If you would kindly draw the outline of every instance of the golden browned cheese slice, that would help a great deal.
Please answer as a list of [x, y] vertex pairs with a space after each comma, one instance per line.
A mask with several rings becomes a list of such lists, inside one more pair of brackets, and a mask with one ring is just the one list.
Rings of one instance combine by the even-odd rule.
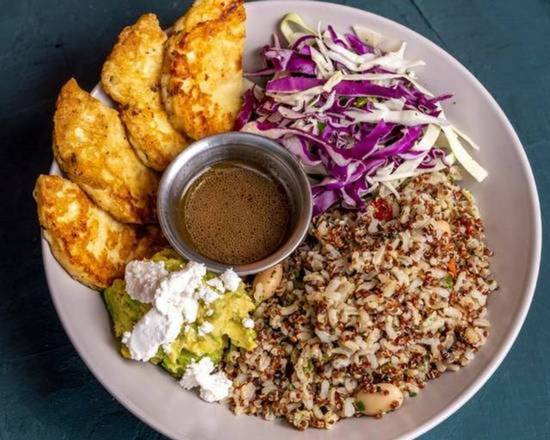
[[222, 132], [228, 131], [232, 129], [241, 104], [242, 76], [242, 59], [244, 48], [246, 15], [242, 0], [198, 0], [182, 18], [174, 25], [174, 33], [170, 36], [166, 45], [161, 83], [163, 102], [173, 125], [195, 139]]
[[173, 32], [186, 31], [188, 32], [199, 24], [204, 22], [220, 18], [224, 11], [238, 6], [242, 2], [237, 2], [233, 0], [195, 0], [187, 12], [175, 22], [172, 28]]
[[120, 114], [127, 131], [130, 142], [141, 160], [148, 166], [159, 171], [164, 170], [172, 159], [188, 144], [186, 138], [176, 131], [170, 123], [161, 101], [159, 84], [163, 57], [163, 48], [166, 36], [159, 24], [157, 17], [153, 14], [145, 14], [133, 25], [123, 29], [114, 48], [103, 66], [101, 77], [102, 87], [111, 98], [120, 104]]
[[54, 256], [70, 275], [79, 281], [95, 289], [108, 287], [114, 279], [123, 277], [126, 263], [131, 260], [149, 257], [161, 247], [164, 241], [158, 227], [153, 225], [141, 226], [124, 224], [117, 221], [104, 211], [97, 207], [79, 186], [59, 176], [41, 175], [37, 180], [34, 192], [40, 222], [44, 236], [49, 243]]
[[116, 110], [105, 106], [79, 87], [75, 80], [71, 79], [63, 87], [58, 98], [54, 118], [54, 154], [61, 168], [73, 182], [77, 183], [99, 206], [121, 222], [142, 224], [155, 222], [155, 202], [158, 185], [158, 176], [141, 162], [127, 140], [123, 125]]

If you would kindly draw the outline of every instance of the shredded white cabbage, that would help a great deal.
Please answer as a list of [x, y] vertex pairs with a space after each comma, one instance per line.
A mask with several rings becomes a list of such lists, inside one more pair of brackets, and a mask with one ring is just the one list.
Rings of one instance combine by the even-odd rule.
[[478, 151], [481, 149], [480, 148], [477, 144], [473, 142], [473, 140], [464, 133], [460, 131], [455, 127], [453, 125], [453, 129], [457, 135], [467, 142], [473, 149]]
[[323, 78], [330, 76], [334, 71], [334, 67], [330, 61], [326, 59], [323, 54], [313, 47], [311, 47], [311, 58], [315, 63], [319, 73]]
[[328, 81], [322, 86], [322, 90], [325, 92], [331, 92], [334, 87], [343, 80], [343, 75], [341, 71], [337, 71], [334, 75], [330, 77]]
[[424, 133], [423, 137], [421, 139], [410, 151], [427, 151], [433, 147], [438, 138], [440, 134], [441, 130], [437, 125], [430, 124]]
[[398, 50], [402, 46], [402, 41], [397, 39], [386, 37], [379, 33], [365, 27], [356, 25], [352, 27], [357, 36], [371, 46], [384, 52], [393, 52]]
[[[298, 14], [294, 13], [287, 13], [283, 18], [280, 24], [280, 30], [283, 35], [289, 44], [291, 45], [299, 38], [304, 35], [309, 35], [307, 34], [315, 35], [316, 33], [304, 23], [302, 19]], [[300, 31], [295, 31], [291, 28], [294, 27], [300, 29]]]
[[404, 179], [415, 176], [424, 172], [434, 170], [419, 170], [418, 166], [422, 161], [425, 156], [434, 145], [438, 138], [441, 131], [438, 125], [429, 125], [420, 141], [411, 150], [411, 152], [424, 152], [424, 154], [418, 156], [416, 159], [405, 161], [390, 173], [378, 173], [373, 179], [373, 181], [384, 182], [398, 180], [397, 186]]
[[488, 172], [475, 161], [464, 148], [460, 142], [457, 135], [452, 127], [448, 126], [449, 127], [441, 127], [449, 143], [451, 150], [460, 164], [479, 182], [481, 182], [488, 176]]
[[323, 35], [323, 41], [327, 47], [327, 48], [343, 57], [356, 65], [360, 65], [361, 64], [369, 61], [375, 58], [375, 54], [369, 53], [362, 55], [358, 55], [343, 47], [332, 42], [331, 36], [327, 31]]
[[370, 112], [362, 111], [350, 110], [345, 112], [345, 115], [357, 122], [376, 123], [382, 120], [386, 122], [401, 124], [407, 126], [412, 126], [428, 124], [435, 124], [441, 126], [449, 125], [446, 120], [424, 114], [416, 110], [402, 110], [398, 111], [392, 110], [375, 110]]
[[386, 101], [382, 102], [374, 102], [373, 105], [376, 109], [385, 111], [389, 110], [392, 111], [400, 111], [404, 108], [405, 104], [405, 100], [404, 98], [398, 99], [394, 98], [391, 98]]

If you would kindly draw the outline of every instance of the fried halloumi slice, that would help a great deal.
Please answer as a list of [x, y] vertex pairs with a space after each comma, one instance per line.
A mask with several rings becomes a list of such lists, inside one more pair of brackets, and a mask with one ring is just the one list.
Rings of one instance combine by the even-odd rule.
[[161, 83], [162, 99], [173, 126], [195, 139], [222, 132], [232, 129], [241, 104], [242, 76], [242, 61], [245, 38], [245, 10], [242, 0], [198, 0], [182, 18], [175, 24], [173, 33], [168, 39], [165, 51]]
[[233, 4], [238, 3], [232, 0], [195, 0], [187, 12], [175, 22], [172, 28], [173, 32], [188, 31], [200, 24], [207, 21], [218, 19], [223, 14], [225, 10], [234, 7]]
[[79, 87], [75, 80], [71, 79], [63, 87], [58, 98], [54, 118], [54, 154], [60, 167], [72, 181], [76, 183], [93, 199], [96, 204], [121, 222], [142, 224], [155, 222], [155, 202], [158, 185], [158, 175], [141, 162], [127, 140], [125, 132], [117, 111], [104, 105]]
[[159, 171], [164, 170], [173, 158], [188, 144], [188, 140], [172, 127], [162, 104], [160, 93], [160, 77], [163, 59], [163, 49], [167, 36], [160, 27], [157, 17], [153, 14], [144, 14], [134, 25], [124, 28], [118, 37], [118, 41], [103, 66], [101, 77], [102, 87], [110, 97], [120, 105], [119, 111], [130, 141], [140, 159], [149, 167]]
[[114, 279], [123, 277], [126, 263], [131, 260], [149, 257], [163, 245], [163, 239], [158, 227], [153, 225], [143, 226], [123, 224], [117, 221], [104, 211], [97, 207], [79, 186], [59, 176], [42, 175], [37, 179], [34, 194], [37, 204], [39, 222], [43, 229], [43, 235], [49, 243], [54, 256], [70, 275], [79, 281], [95, 289], [108, 287]]

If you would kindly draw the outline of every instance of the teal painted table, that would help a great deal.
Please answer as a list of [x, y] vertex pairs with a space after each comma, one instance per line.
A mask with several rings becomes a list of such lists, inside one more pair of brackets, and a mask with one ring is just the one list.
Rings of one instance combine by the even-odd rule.
[[[50, 133], [54, 102], [60, 86], [71, 76], [77, 77], [83, 86], [89, 89], [97, 82], [101, 65], [120, 29], [147, 11], [156, 12], [166, 26], [186, 8], [190, 1], [158, 0], [50, 0], [2, 0], [0, 10], [0, 172], [2, 202], [0, 213], [0, 234], [3, 254], [0, 263], [0, 439], [153, 439], [162, 437], [135, 418], [112, 398], [91, 375], [69, 342], [57, 318], [50, 300], [42, 270], [38, 229], [31, 192], [36, 175], [47, 170], [51, 162]], [[550, 1], [546, 0], [445, 0], [345, 0], [339, 2], [371, 11], [406, 25], [434, 41], [456, 57], [474, 73], [499, 102], [517, 130], [532, 164], [540, 193], [546, 228], [550, 209]], [[426, 435], [426, 439], [550, 439], [550, 296], [547, 291], [550, 280], [550, 256], [544, 251], [541, 274], [535, 299], [526, 323], [514, 347], [498, 371], [479, 393], [456, 414]], [[548, 241], [547, 228], [543, 240]]]

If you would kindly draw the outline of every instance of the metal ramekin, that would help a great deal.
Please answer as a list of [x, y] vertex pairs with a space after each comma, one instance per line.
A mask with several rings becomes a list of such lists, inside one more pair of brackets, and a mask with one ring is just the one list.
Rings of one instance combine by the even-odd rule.
[[[211, 270], [219, 273], [231, 267], [240, 275], [254, 274], [272, 266], [289, 256], [303, 240], [307, 232], [312, 214], [312, 202], [311, 191], [307, 176], [299, 162], [285, 149], [277, 143], [267, 138], [249, 133], [231, 132], [205, 138], [190, 145], [175, 158], [165, 171], [161, 180], [158, 193], [157, 204], [159, 222], [164, 234], [173, 248], [184, 257], [190, 260], [203, 263]], [[177, 225], [176, 210], [178, 202], [184, 192], [195, 178], [211, 166], [225, 160], [242, 160], [259, 166], [273, 175], [283, 186], [287, 193], [291, 207], [290, 227], [287, 238], [275, 252], [267, 257], [251, 264], [232, 266], [219, 263], [200, 255], [181, 238]]]

